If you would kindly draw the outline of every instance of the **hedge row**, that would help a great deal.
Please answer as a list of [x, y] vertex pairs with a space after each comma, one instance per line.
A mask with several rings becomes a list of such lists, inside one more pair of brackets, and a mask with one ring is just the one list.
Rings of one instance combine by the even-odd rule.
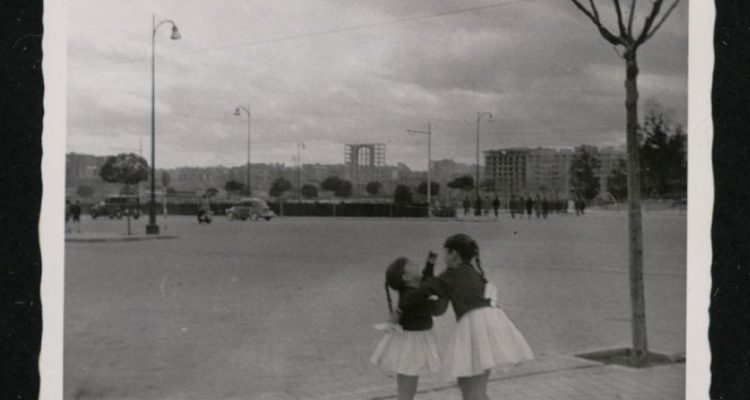
[[[411, 205], [382, 203], [384, 204], [354, 203], [307, 203], [285, 202], [283, 203], [269, 203], [269, 207], [279, 216], [327, 216], [350, 217], [427, 217], [427, 204], [417, 204]], [[200, 206], [195, 203], [176, 204], [168, 203], [167, 208], [168, 215], [196, 215]], [[227, 208], [231, 207], [233, 203], [211, 203], [211, 209], [215, 215], [224, 215]], [[455, 210], [450, 208], [433, 209], [433, 215], [440, 217], [455, 217]], [[150, 208], [144, 203], [141, 207], [143, 214], [148, 214]], [[156, 210], [158, 214], [163, 213], [162, 204], [157, 204]]]

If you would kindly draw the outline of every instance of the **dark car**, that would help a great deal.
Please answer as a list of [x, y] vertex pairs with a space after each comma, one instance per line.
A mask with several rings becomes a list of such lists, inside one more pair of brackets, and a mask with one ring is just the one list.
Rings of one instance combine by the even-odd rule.
[[268, 221], [276, 214], [270, 209], [265, 201], [257, 198], [243, 198], [231, 207], [225, 210], [228, 220], [248, 220], [246, 219], [255, 220], [262, 218]]
[[139, 197], [135, 196], [129, 196], [119, 195], [106, 197], [104, 201], [98, 203], [91, 207], [90, 212], [91, 217], [95, 219], [100, 216], [105, 216], [111, 219], [115, 218], [120, 219], [124, 216], [132, 216], [135, 220], [139, 218], [141, 214]]

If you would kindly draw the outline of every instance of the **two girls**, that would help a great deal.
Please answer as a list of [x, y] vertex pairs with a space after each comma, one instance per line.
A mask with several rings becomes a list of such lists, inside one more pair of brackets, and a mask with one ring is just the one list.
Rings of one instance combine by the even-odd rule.
[[440, 299], [448, 299], [452, 304], [457, 321], [457, 327], [445, 352], [443, 368], [448, 375], [457, 379], [464, 400], [487, 400], [487, 387], [490, 370], [496, 367], [508, 366], [533, 359], [531, 349], [514, 325], [500, 308], [496, 307], [490, 293], [495, 288], [488, 283], [481, 265], [478, 245], [474, 239], [464, 233], [450, 236], [444, 243], [444, 258], [447, 269], [436, 278], [426, 277], [420, 281], [419, 285], [406, 296], [399, 298], [399, 307], [404, 310], [412, 310], [423, 299], [428, 299], [435, 295]]

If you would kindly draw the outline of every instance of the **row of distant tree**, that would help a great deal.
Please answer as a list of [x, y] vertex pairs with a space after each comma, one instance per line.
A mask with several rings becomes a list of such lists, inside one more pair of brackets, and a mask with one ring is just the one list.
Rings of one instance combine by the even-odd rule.
[[[319, 185], [320, 190], [331, 192], [334, 196], [344, 198], [353, 196], [353, 186], [350, 181], [334, 176], [329, 176]], [[280, 197], [294, 189], [293, 184], [288, 180], [280, 176], [272, 182], [269, 194], [272, 197]], [[398, 185], [394, 192], [394, 197], [397, 202], [410, 203], [412, 199], [411, 187], [404, 185]], [[302, 198], [309, 199], [317, 198], [319, 194], [318, 186], [310, 183], [306, 183], [300, 187], [300, 194]], [[225, 190], [229, 193], [241, 194], [246, 191], [245, 185], [235, 179], [228, 181], [225, 185]], [[365, 185], [365, 192], [371, 196], [383, 195], [383, 184], [378, 181], [371, 181]], [[422, 182], [417, 188], [417, 194], [427, 195], [427, 182]], [[431, 194], [437, 195], [440, 190], [440, 185], [431, 181]], [[468, 177], [470, 186], [473, 186], [473, 179]]]
[[[685, 197], [687, 185], [687, 144], [686, 135], [681, 126], [673, 124], [667, 115], [660, 107], [656, 106], [649, 111], [639, 131], [642, 195], [653, 198]], [[601, 162], [595, 153], [583, 146], [573, 157], [570, 167], [569, 176], [572, 195], [590, 200], [601, 194], [602, 189], [599, 177]], [[110, 156], [100, 170], [100, 176], [105, 182], [122, 184], [121, 194], [133, 194], [133, 186], [148, 179], [149, 169], [146, 160], [134, 153]], [[353, 186], [350, 181], [334, 176], [329, 176], [317, 186], [308, 182], [300, 187], [300, 195], [306, 199], [318, 198], [319, 190], [331, 192], [336, 197], [345, 198], [353, 196]], [[620, 160], [606, 179], [607, 190], [616, 200], [621, 201], [627, 198], [627, 166], [625, 160]], [[289, 180], [279, 177], [273, 181], [268, 194], [272, 197], [280, 197], [293, 190], [294, 186]], [[470, 192], [475, 189], [475, 181], [469, 174], [456, 178], [446, 184], [448, 188]], [[412, 188], [406, 185], [398, 185], [393, 192], [393, 198], [396, 203], [413, 203]], [[229, 193], [241, 194], [246, 191], [245, 185], [237, 180], [229, 180], [223, 189]], [[383, 195], [383, 185], [376, 180], [365, 184], [365, 191], [372, 196]], [[77, 190], [77, 195], [85, 199], [95, 193], [90, 186], [80, 186]], [[165, 172], [162, 176], [162, 186], [167, 188], [167, 193], [176, 193], [170, 186], [170, 175]], [[423, 182], [416, 187], [417, 194], [427, 195], [427, 182]], [[431, 182], [431, 195], [439, 195], [441, 187], [437, 182]], [[481, 184], [483, 190], [492, 190], [492, 182], [486, 181]], [[207, 196], [215, 196], [219, 191], [215, 188], [208, 188]]]
[[[687, 137], [681, 126], [673, 124], [663, 110], [658, 106], [647, 113], [644, 123], [639, 130], [639, 152], [641, 171], [641, 192], [644, 197], [655, 198], [685, 198], [687, 188]], [[572, 160], [570, 170], [570, 182], [572, 194], [587, 199], [592, 199], [598, 196], [601, 190], [600, 182], [597, 176], [602, 163], [595, 154], [583, 148]], [[612, 170], [606, 180], [607, 190], [616, 200], [621, 201], [627, 198], [627, 164], [623, 158]]]

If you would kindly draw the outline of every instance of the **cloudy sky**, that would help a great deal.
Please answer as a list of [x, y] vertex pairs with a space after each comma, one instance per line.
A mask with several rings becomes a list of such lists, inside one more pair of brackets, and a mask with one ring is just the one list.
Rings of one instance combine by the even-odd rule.
[[[406, 129], [425, 130], [429, 121], [433, 131], [433, 159], [451, 158], [468, 163], [474, 160], [477, 111], [493, 113], [493, 121], [481, 120], [481, 149], [520, 146], [620, 145], [624, 143], [624, 62], [585, 17], [567, 0], [210, 0], [68, 0], [67, 5], [68, 55], [67, 150], [101, 155], [137, 150], [142, 143], [144, 156], [150, 153], [151, 18], [175, 20], [183, 39], [171, 42], [169, 25], [159, 28], [156, 40], [157, 167], [239, 165], [246, 161], [247, 118], [232, 115], [238, 104], [252, 109], [252, 162], [293, 163], [297, 141], [304, 141], [303, 163], [343, 163], [344, 143], [386, 143], [388, 164], [402, 162], [416, 169], [426, 168], [426, 136], [407, 136]], [[641, 104], [654, 101], [671, 110], [675, 122], [687, 122], [687, 2], [683, 2], [653, 39], [639, 51]], [[649, 1], [640, 1], [645, 12]]]

